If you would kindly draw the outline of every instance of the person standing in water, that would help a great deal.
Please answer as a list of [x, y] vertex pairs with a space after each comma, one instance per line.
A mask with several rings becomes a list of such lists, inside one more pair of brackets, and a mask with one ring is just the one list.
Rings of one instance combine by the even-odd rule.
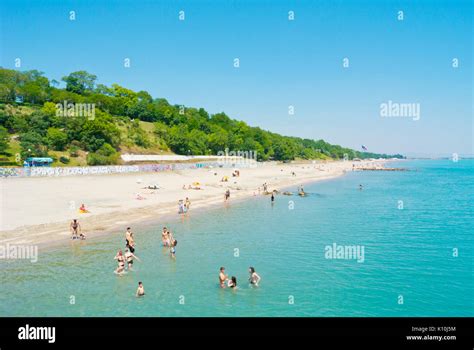
[[145, 292], [144, 287], [142, 282], [140, 282], [142, 281], [138, 282], [138, 287], [136, 292], [136, 296], [139, 297], [144, 296], [145, 294]]
[[259, 281], [260, 283], [261, 278], [256, 272], [254, 267], [249, 267], [249, 275], [250, 273], [249, 280], [250, 284], [253, 285], [258, 286]]
[[126, 243], [126, 247], [128, 247], [130, 239], [131, 232], [131, 228], [129, 227], [127, 227], [125, 235]]
[[128, 249], [126, 249], [125, 252], [124, 256], [126, 261], [128, 265], [128, 270], [132, 270], [133, 262], [134, 257], [135, 258], [139, 261], [141, 260], [136, 256]]
[[221, 267], [220, 269], [219, 276], [219, 283], [221, 288], [225, 288], [226, 287], [225, 282], [227, 279], [228, 281], [228, 277], [225, 273], [225, 267]]
[[169, 243], [168, 232], [166, 227], [163, 227], [162, 234], [162, 243], [164, 247], [169, 246]]
[[174, 258], [176, 257], [176, 250], [177, 240], [173, 240], [171, 244], [170, 251], [171, 257]]
[[272, 191], [271, 198], [271, 203], [273, 204], [275, 200], [274, 194]]
[[237, 281], [235, 276], [232, 276], [230, 280], [229, 279], [227, 285], [229, 288], [236, 289], [237, 289]]
[[224, 199], [225, 199], [226, 202], [230, 197], [230, 191], [228, 188], [225, 193]]
[[118, 266], [116, 270], [115, 271], [116, 274], [121, 274], [124, 272], [125, 266], [125, 259], [121, 250], [120, 249], [114, 258], [118, 262]]
[[126, 248], [128, 248], [132, 254], [135, 250], [135, 245], [134, 236], [133, 232], [130, 232], [128, 238], [126, 240]]

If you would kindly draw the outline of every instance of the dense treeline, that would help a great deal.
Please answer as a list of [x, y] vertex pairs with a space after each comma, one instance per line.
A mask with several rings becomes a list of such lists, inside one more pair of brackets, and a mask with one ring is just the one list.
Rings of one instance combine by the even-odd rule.
[[[211, 115], [202, 108], [197, 109], [176, 105], [170, 105], [164, 98], [154, 98], [146, 91], [136, 92], [115, 84], [110, 87], [96, 83], [96, 76], [80, 70], [62, 78], [67, 87], [59, 88], [59, 82], [44, 77], [42, 73], [35, 70], [24, 72], [0, 68], [0, 102], [4, 104], [0, 112], [0, 152], [6, 152], [11, 135], [17, 135], [20, 143], [22, 160], [28, 156], [46, 156], [50, 150], [67, 151], [73, 156], [79, 151], [88, 151], [88, 164], [107, 164], [119, 162], [119, 152], [124, 142], [146, 149], [159, 144], [162, 149], [168, 149], [178, 154], [215, 154], [226, 149], [237, 151], [255, 151], [259, 160], [291, 160], [296, 158], [311, 159], [343, 158], [346, 154], [349, 159], [358, 158], [388, 157], [389, 156], [356, 151], [327, 143], [322, 140], [317, 141], [292, 137], [287, 137], [255, 127], [251, 127], [244, 122], [231, 119], [224, 112]], [[57, 104], [67, 105], [69, 103], [94, 105], [94, 118], [68, 115], [66, 112], [59, 116]], [[28, 114], [9, 113], [5, 105], [22, 106], [32, 106], [32, 112]], [[157, 140], [152, 140], [140, 126], [139, 121], [154, 123], [154, 134]], [[127, 130], [125, 137], [119, 125], [125, 125]]]

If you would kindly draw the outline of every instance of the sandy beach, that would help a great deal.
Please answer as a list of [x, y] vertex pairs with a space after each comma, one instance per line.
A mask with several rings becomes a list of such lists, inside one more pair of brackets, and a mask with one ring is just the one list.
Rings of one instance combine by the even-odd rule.
[[[231, 193], [230, 202], [259, 194], [263, 191], [262, 183], [267, 183], [269, 191], [281, 189], [292, 186], [295, 193], [299, 184], [328, 179], [340, 176], [355, 167], [382, 165], [386, 161], [371, 161], [357, 162], [331, 161], [333, 162], [285, 164], [266, 163], [254, 168], [240, 168], [240, 177], [232, 177], [232, 168], [195, 169], [154, 173], [140, 173], [86, 176], [30, 178], [1, 178], [0, 183], [1, 199], [0, 218], [0, 244], [32, 244], [43, 245], [56, 244], [70, 240], [69, 224], [72, 219], [77, 218], [88, 238], [105, 233], [122, 234], [128, 225], [151, 220], [157, 221], [166, 216], [178, 216], [178, 200], [188, 197], [192, 203], [190, 211], [215, 205], [223, 205], [225, 192], [228, 188]], [[183, 189], [183, 185], [187, 186], [199, 181], [201, 189]], [[78, 208], [83, 202], [90, 213], [80, 214]], [[158, 190], [150, 190], [145, 187], [155, 184], [160, 185]], [[220, 182], [224, 176], [228, 176], [228, 182]], [[144, 198], [139, 200], [137, 194]]]

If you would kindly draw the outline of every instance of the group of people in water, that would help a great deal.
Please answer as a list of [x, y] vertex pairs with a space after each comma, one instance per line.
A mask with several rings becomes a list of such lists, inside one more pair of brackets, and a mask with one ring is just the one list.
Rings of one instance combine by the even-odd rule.
[[[234, 276], [229, 277], [225, 272], [225, 267], [221, 267], [219, 273], [219, 282], [220, 288], [226, 288], [237, 289], [237, 278]], [[261, 278], [257, 273], [254, 267], [249, 267], [248, 272], [249, 272], [249, 276], [248, 281], [252, 286], [258, 287], [259, 281], [260, 283]]]
[[125, 234], [125, 253], [120, 249], [117, 253], [114, 259], [117, 260], [118, 266], [114, 273], [120, 275], [124, 273], [126, 266], [128, 271], [132, 271], [133, 267], [134, 259], [140, 261], [140, 259], [134, 254], [135, 250], [135, 244], [134, 235], [130, 227], [128, 227]]
[[170, 230], [166, 227], [163, 227], [162, 232], [162, 243], [163, 247], [168, 247], [170, 252], [170, 256], [173, 258], [177, 257], [176, 256], [176, 247], [178, 242], [177, 241], [174, 237]]

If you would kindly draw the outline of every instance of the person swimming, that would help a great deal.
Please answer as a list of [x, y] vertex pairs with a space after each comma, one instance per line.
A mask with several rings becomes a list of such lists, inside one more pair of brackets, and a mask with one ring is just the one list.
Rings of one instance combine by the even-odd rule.
[[116, 270], [115, 271], [116, 274], [121, 274], [124, 272], [125, 266], [125, 259], [121, 250], [120, 249], [114, 258], [118, 262], [118, 266]]
[[255, 267], [249, 267], [249, 275], [250, 273], [249, 280], [250, 284], [257, 286], [261, 279], [261, 278], [256, 272], [254, 268]]
[[124, 256], [126, 261], [128, 265], [128, 270], [131, 270], [133, 265], [133, 260], [134, 258], [140, 261], [140, 259], [136, 256], [128, 249], [126, 249], [125, 252]]
[[144, 296], [145, 294], [145, 292], [144, 287], [142, 282], [140, 282], [142, 281], [138, 282], [138, 287], [136, 292], [136, 296], [139, 297]]
[[228, 277], [225, 273], [225, 267], [221, 267], [220, 269], [219, 276], [219, 283], [221, 288], [225, 288], [226, 287], [225, 282], [227, 279], [228, 281]]
[[236, 289], [237, 287], [237, 281], [235, 276], [232, 276], [230, 280], [228, 280], [227, 285], [230, 288]]

